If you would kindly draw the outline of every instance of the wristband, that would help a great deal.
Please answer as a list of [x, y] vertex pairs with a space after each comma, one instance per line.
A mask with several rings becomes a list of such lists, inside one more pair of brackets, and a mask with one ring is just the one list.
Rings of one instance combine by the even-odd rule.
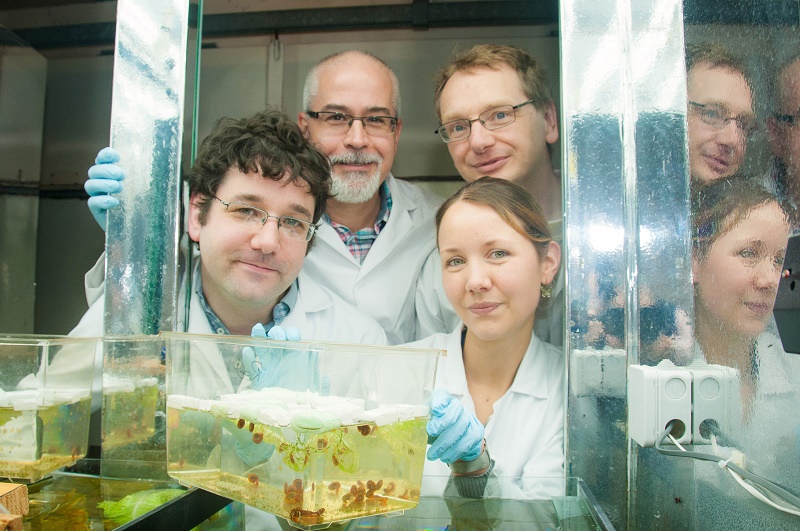
[[478, 457], [471, 461], [466, 461], [458, 460], [448, 465], [453, 473], [461, 475], [470, 474], [489, 467], [491, 459], [484, 439], [482, 451]]

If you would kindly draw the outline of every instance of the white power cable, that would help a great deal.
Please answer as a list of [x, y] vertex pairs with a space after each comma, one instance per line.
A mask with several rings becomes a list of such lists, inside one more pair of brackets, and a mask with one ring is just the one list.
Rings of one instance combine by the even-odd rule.
[[[719, 455], [715, 455], [686, 450], [676, 442], [671, 435], [672, 427], [671, 421], [656, 441], [655, 448], [658, 452], [667, 455], [691, 458], [715, 462], [721, 468], [729, 470], [739, 484], [753, 496], [776, 509], [789, 514], [800, 516], [800, 498], [787, 491], [779, 485], [741, 467], [729, 459], [722, 459]], [[760, 489], [764, 489], [787, 503], [789, 507], [780, 506], [765, 496]], [[671, 438], [682, 451], [676, 451], [667, 449], [662, 446], [667, 437]], [[712, 433], [712, 448], [716, 453], [720, 453], [720, 448], [717, 444], [715, 435]], [[740, 452], [736, 453], [743, 456]]]
[[671, 433], [670, 433], [669, 437], [673, 444], [678, 447], [681, 451], [686, 452], [687, 450], [675, 439]]

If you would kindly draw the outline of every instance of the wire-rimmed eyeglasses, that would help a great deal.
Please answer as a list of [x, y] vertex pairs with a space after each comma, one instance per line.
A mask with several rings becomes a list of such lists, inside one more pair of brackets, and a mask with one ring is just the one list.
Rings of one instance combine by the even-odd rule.
[[370, 135], [381, 136], [385, 136], [394, 133], [398, 121], [398, 117], [378, 115], [360, 116], [355, 116], [340, 112], [334, 111], [315, 111], [307, 110], [306, 113], [309, 117], [319, 120], [322, 125], [331, 132], [340, 133], [346, 133], [350, 128], [354, 121], [360, 121], [366, 133]]
[[255, 231], [260, 230], [270, 217], [277, 220], [279, 234], [293, 240], [305, 241], [309, 241], [318, 227], [310, 221], [303, 220], [288, 216], [278, 216], [270, 215], [267, 211], [247, 204], [234, 201], [227, 202], [215, 196], [211, 196], [225, 206], [229, 218], [241, 224], [249, 227]]
[[714, 104], [705, 104], [689, 101], [689, 105], [697, 114], [702, 122], [719, 130], [723, 129], [732, 121], [736, 122], [738, 129], [746, 136], [750, 136], [759, 130], [759, 125], [754, 115], [745, 114], [737, 116], [731, 115], [729, 111], [722, 105]]
[[476, 119], [458, 119], [443, 124], [433, 132], [439, 135], [445, 143], [449, 143], [465, 139], [469, 137], [471, 133], [472, 122], [479, 121], [488, 130], [496, 130], [507, 126], [514, 122], [516, 118], [516, 110], [526, 105], [534, 102], [534, 100], [529, 100], [516, 105], [504, 105], [492, 108], [482, 112]]

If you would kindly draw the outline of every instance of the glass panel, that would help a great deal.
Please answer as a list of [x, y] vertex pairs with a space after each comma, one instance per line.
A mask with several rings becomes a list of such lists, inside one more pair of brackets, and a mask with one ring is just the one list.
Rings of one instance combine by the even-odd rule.
[[[693, 260], [695, 295], [695, 358], [725, 369], [722, 387], [729, 392], [723, 407], [708, 411], [695, 394], [692, 423], [702, 429], [689, 450], [746, 463], [744, 469], [797, 493], [800, 486], [800, 416], [789, 414], [800, 402], [800, 356], [784, 352], [781, 336], [789, 350], [799, 350], [791, 342], [790, 332], [798, 330], [798, 298], [794, 288], [797, 256], [794, 242], [786, 264], [781, 264], [791, 224], [797, 229], [797, 217], [788, 219], [778, 200], [796, 208], [800, 203], [800, 118], [800, 75], [798, 17], [798, 1], [747, 3], [722, 15], [700, 1], [685, 2], [685, 32], [687, 64], [688, 140], [693, 196]], [[795, 529], [798, 518], [771, 506], [738, 482], [732, 473], [709, 462], [669, 456], [672, 466], [693, 467], [696, 483], [688, 488], [697, 508], [692, 526], [699, 529], [745, 528]], [[789, 324], [780, 337], [772, 314], [778, 289], [781, 293], [774, 315]], [[702, 441], [703, 427], [711, 427]]]
[[105, 307], [105, 332], [118, 335], [155, 334], [161, 329], [172, 330], [176, 310], [175, 283], [179, 234], [180, 168], [189, 0], [174, 0], [168, 3], [153, 0], [148, 2], [122, 1], [118, 3], [112, 110], [111, 143], [125, 162], [126, 176], [124, 191], [119, 195], [120, 205], [108, 214]]
[[[188, 0], [175, 0], [171, 2], [122, 0], [118, 2], [111, 126], [111, 144], [120, 154], [126, 168], [126, 180], [119, 207], [108, 212], [104, 330], [106, 334], [129, 337], [138, 334], [152, 336], [161, 330], [172, 330], [176, 316], [176, 277], [180, 231], [180, 193], [184, 100], [187, 60], [187, 42], [190, 12]], [[105, 458], [102, 471], [104, 477], [135, 477], [158, 478], [166, 476], [166, 451], [163, 421], [163, 361], [161, 349], [147, 340], [106, 342], [104, 363], [103, 452]], [[120, 365], [123, 374], [112, 374]], [[128, 466], [114, 466], [112, 462], [122, 462]]]
[[660, 500], [663, 487], [655, 480], [661, 467], [634, 446], [628, 452], [626, 386], [627, 364], [654, 364], [664, 359], [687, 364], [691, 350], [690, 317], [692, 312], [688, 252], [688, 184], [685, 155], [683, 61], [681, 6], [678, 1], [597, 3], [580, 1], [562, 3], [562, 61], [567, 180], [567, 219], [569, 339], [568, 473], [585, 479], [616, 527], [638, 526], [635, 511], [643, 498]]
[[570, 331], [566, 344], [569, 362], [567, 437], [567, 474], [583, 478], [616, 526], [623, 530], [626, 526], [627, 458], [624, 426], [625, 404], [624, 393], [625, 385], [624, 314], [603, 317], [615, 293], [625, 294], [625, 273], [623, 261], [624, 221], [621, 118], [618, 114], [621, 103], [619, 91], [620, 73], [617, 64], [602, 60], [603, 56], [619, 57], [622, 52], [617, 35], [618, 23], [613, 5], [600, 5], [590, 0], [561, 3], [562, 75], [562, 113], [564, 152], [566, 221], [565, 244], [567, 308]]

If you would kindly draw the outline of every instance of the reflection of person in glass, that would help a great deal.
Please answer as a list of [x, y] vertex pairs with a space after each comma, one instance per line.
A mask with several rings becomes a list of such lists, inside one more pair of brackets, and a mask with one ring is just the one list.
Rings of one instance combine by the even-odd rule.
[[738, 171], [745, 157], [747, 138], [756, 128], [751, 84], [742, 62], [718, 45], [710, 44], [687, 45], [686, 55], [688, 110], [688, 135], [690, 174], [694, 181], [707, 182], [732, 175]]
[[[564, 365], [561, 349], [537, 339], [533, 332], [537, 309], [552, 295], [552, 283], [560, 262], [560, 248], [552, 239], [542, 209], [522, 187], [501, 179], [485, 177], [468, 184], [442, 205], [436, 216], [437, 235], [445, 293], [461, 320], [452, 332], [436, 334], [413, 344], [422, 347], [446, 348], [448, 352], [437, 373], [436, 387], [450, 391], [485, 428], [485, 447], [491, 454], [496, 465], [483, 473], [519, 479], [524, 496], [549, 496], [562, 487], [559, 481], [542, 481], [542, 478], [561, 478], [563, 474]], [[440, 462], [428, 462], [425, 474], [447, 475], [450, 471]], [[480, 482], [480, 476], [473, 475], [474, 482]], [[506, 496], [519, 497], [505, 491]]]
[[[755, 474], [774, 481], [795, 492], [800, 486], [800, 426], [796, 410], [800, 400], [799, 372], [800, 357], [785, 353], [777, 336], [771, 332], [770, 323], [789, 230], [787, 209], [757, 180], [732, 177], [693, 190], [693, 269], [695, 289], [695, 356], [711, 364], [732, 367], [737, 369], [740, 401], [731, 396], [713, 422], [704, 423], [715, 441], [709, 449], [721, 459], [731, 458]], [[694, 477], [699, 529], [741, 529], [742, 514], [757, 515], [760, 529], [781, 530], [797, 529], [797, 517], [774, 510], [749, 495], [723, 471], [710, 463], [694, 466]]]
[[796, 208], [800, 205], [800, 56], [796, 56], [781, 67], [778, 72], [774, 84], [775, 112], [767, 121], [767, 130], [774, 157], [772, 163], [770, 178], [779, 196], [784, 197]]
[[[678, 309], [674, 304], [667, 301], [654, 299], [648, 290], [642, 289], [639, 294], [639, 319], [640, 363], [649, 365], [655, 364], [664, 359], [669, 359], [680, 366], [690, 362], [691, 345], [682, 339], [690, 337], [688, 330], [688, 319], [684, 311]], [[594, 341], [589, 344], [595, 348], [624, 348], [625, 294], [617, 289], [605, 308], [590, 325], [588, 338]]]
[[693, 272], [695, 291], [695, 332], [698, 345], [708, 363], [735, 367], [739, 372], [744, 406], [749, 406], [754, 396], [760, 365], [781, 342], [764, 329], [771, 318], [789, 234], [787, 209], [757, 181], [736, 176], [694, 189], [692, 198]]

